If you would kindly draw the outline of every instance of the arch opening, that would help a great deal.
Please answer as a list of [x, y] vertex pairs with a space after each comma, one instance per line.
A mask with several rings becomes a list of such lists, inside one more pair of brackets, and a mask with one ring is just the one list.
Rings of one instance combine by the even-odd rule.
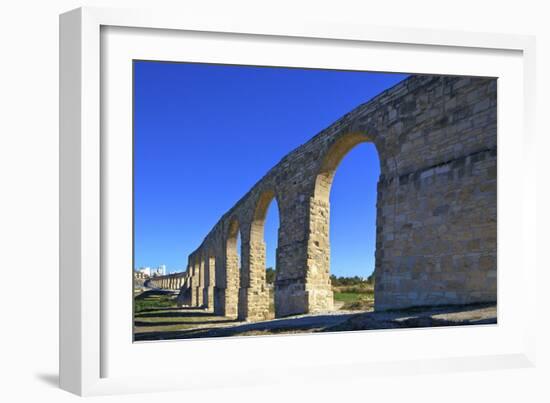
[[204, 263], [199, 251], [195, 257], [195, 264], [194, 262], [195, 269], [195, 278], [196, 276], [194, 299], [194, 305], [197, 307], [203, 307], [204, 303]]
[[377, 149], [368, 136], [361, 134], [350, 134], [339, 139], [327, 152], [322, 162], [316, 179], [310, 219], [312, 227], [311, 232], [314, 263], [308, 273], [308, 281], [313, 289], [309, 291], [313, 302], [313, 310], [370, 310], [374, 305], [375, 259], [377, 215], [377, 185], [380, 174], [380, 162]]
[[206, 308], [211, 311], [216, 311], [215, 303], [216, 304], [214, 295], [216, 287], [216, 259], [214, 253], [211, 251], [208, 252], [205, 262], [205, 276], [204, 299]]
[[230, 223], [227, 237], [226, 248], [226, 271], [225, 294], [225, 310], [224, 315], [232, 317], [238, 315], [240, 277], [241, 271], [241, 231], [239, 223], [235, 218]]
[[329, 202], [331, 188], [337, 168], [346, 155], [355, 147], [359, 144], [372, 141], [368, 136], [360, 133], [352, 133], [342, 137], [331, 146], [324, 157], [315, 181], [314, 195], [315, 199], [327, 202]]
[[262, 193], [259, 198], [255, 209], [251, 229], [251, 271], [251, 285], [256, 288], [260, 296], [257, 301], [258, 311], [255, 316], [259, 318], [266, 319], [275, 317], [275, 283], [277, 275], [277, 250], [280, 224], [279, 211], [279, 205], [274, 190], [269, 190]]

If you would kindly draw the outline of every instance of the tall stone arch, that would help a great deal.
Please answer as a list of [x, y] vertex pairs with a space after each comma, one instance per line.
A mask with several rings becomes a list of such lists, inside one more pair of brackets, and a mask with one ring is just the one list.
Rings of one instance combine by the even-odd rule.
[[247, 230], [242, 239], [242, 247], [243, 257], [241, 275], [241, 286], [239, 302], [239, 318], [243, 320], [261, 320], [269, 317], [269, 292], [266, 282], [266, 249], [264, 237], [264, 233], [265, 221], [268, 209], [273, 200], [276, 200], [276, 193], [271, 187], [266, 190], [258, 190], [256, 198], [251, 198], [254, 202], [249, 211], [253, 214], [246, 218], [251, 222], [243, 228]]
[[242, 252], [237, 249], [237, 239], [239, 234], [241, 234], [241, 245], [242, 243], [242, 235], [238, 219], [232, 218], [229, 223], [225, 240], [225, 287], [223, 290], [224, 315], [230, 317], [236, 317], [238, 314], [239, 294], [240, 284], [240, 260], [239, 256]]
[[205, 258], [205, 270], [204, 275], [205, 279], [204, 292], [204, 307], [212, 311], [214, 310], [214, 293], [216, 281], [216, 258], [213, 251], [209, 250]]

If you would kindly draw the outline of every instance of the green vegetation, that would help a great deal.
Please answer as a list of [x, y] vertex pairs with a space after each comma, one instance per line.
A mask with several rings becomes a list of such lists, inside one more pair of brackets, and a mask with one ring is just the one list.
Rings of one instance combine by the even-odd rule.
[[331, 279], [332, 286], [334, 293], [334, 299], [337, 306], [342, 310], [371, 310], [374, 304], [374, 276], [372, 275], [367, 279], [365, 280], [357, 276], [351, 277], [337, 277], [332, 274]]
[[350, 302], [356, 302], [356, 301], [369, 299], [374, 300], [374, 294], [371, 290], [371, 292], [334, 292], [334, 297], [335, 301]]
[[155, 310], [165, 308], [175, 308], [177, 305], [176, 300], [177, 296], [172, 293], [169, 293], [161, 291], [147, 291], [137, 295], [134, 299], [134, 309], [136, 314], [145, 311]]
[[369, 310], [373, 307], [374, 303], [374, 293], [372, 290], [367, 292], [334, 292], [334, 299], [336, 303], [340, 302], [343, 303], [340, 307], [341, 310]]
[[358, 276], [350, 277], [338, 277], [332, 274], [330, 278], [331, 280], [332, 287], [351, 286], [367, 287], [372, 288], [374, 285], [374, 272], [366, 280]]
[[[346, 310], [371, 310], [374, 304], [374, 273], [365, 279], [358, 276], [348, 277], [338, 277], [334, 275], [330, 276], [332, 288], [334, 293], [334, 299], [337, 309]], [[269, 294], [269, 309], [270, 317], [274, 317], [274, 293], [275, 271], [272, 267], [266, 268], [266, 278]]]
[[200, 327], [213, 327], [228, 323], [235, 321], [221, 316], [216, 316], [210, 312], [180, 308], [177, 305], [177, 294], [168, 291], [150, 290], [135, 296], [134, 301], [134, 330], [135, 334], [146, 334], [155, 333], [162, 334], [167, 332], [180, 331]]
[[275, 278], [275, 270], [271, 267], [270, 267], [266, 269], [266, 280], [267, 284], [274, 284]]

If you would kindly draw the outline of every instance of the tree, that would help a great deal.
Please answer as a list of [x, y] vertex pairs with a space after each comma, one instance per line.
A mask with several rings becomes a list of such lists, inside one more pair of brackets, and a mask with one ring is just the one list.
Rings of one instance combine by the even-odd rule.
[[275, 270], [271, 267], [270, 267], [266, 269], [266, 282], [269, 284], [274, 284], [275, 278]]
[[369, 277], [368, 275], [367, 281], [369, 284], [374, 285], [375, 280], [375, 276], [374, 271]]

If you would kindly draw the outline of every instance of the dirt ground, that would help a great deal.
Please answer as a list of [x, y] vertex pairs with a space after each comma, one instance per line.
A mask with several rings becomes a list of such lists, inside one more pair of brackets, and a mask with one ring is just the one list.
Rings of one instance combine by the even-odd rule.
[[422, 307], [404, 310], [378, 312], [368, 311], [336, 311], [311, 315], [300, 315], [258, 322], [242, 322], [235, 319], [222, 317], [201, 309], [171, 307], [147, 309], [135, 314], [134, 329], [134, 341], [172, 340], [177, 339], [223, 337], [328, 332], [425, 327], [496, 324], [497, 311], [496, 304], [477, 304], [471, 305], [436, 307]]

